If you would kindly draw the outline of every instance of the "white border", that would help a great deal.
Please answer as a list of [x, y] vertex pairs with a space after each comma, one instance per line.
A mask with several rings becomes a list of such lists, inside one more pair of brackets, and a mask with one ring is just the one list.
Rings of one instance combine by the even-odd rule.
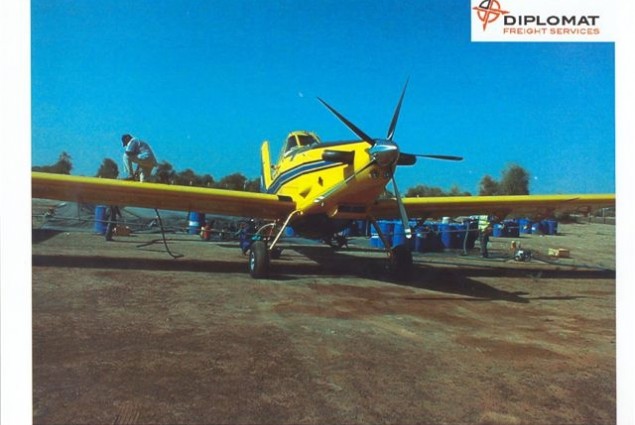
[[0, 229], [0, 282], [1, 390], [0, 424], [32, 424], [32, 377], [31, 279], [31, 228], [30, 217], [31, 205], [30, 172], [31, 121], [30, 103], [30, 1], [0, 1], [0, 42], [1, 46], [0, 81], [0, 120], [4, 151], [0, 165], [1, 190]]

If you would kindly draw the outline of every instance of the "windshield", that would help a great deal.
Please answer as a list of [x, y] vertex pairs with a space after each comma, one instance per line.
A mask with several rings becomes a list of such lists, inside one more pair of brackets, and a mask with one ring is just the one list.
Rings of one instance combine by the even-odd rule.
[[311, 144], [315, 143], [318, 141], [311, 135], [298, 135], [298, 142], [299, 146], [307, 146]]
[[309, 133], [292, 133], [287, 139], [284, 150], [285, 154], [287, 154], [291, 151], [301, 147], [307, 147], [313, 144], [319, 143], [318, 137], [313, 134]]

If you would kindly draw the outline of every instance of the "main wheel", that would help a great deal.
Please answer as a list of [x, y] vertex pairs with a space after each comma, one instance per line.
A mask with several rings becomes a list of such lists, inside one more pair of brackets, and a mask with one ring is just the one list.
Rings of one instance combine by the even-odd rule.
[[391, 250], [390, 265], [391, 271], [395, 278], [399, 280], [405, 280], [411, 275], [413, 261], [412, 258], [412, 253], [407, 245], [399, 245]]
[[263, 278], [267, 277], [268, 273], [269, 265], [269, 254], [266, 245], [263, 241], [255, 241], [251, 246], [249, 256], [249, 269], [251, 277], [256, 278]]

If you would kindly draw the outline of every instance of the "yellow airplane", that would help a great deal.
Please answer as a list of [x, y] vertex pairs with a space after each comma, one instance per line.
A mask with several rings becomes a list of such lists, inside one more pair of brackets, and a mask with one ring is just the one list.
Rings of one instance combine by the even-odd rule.
[[[249, 272], [253, 278], [267, 277], [271, 258], [276, 258], [279, 253], [277, 246], [286, 227], [291, 226], [297, 234], [311, 238], [328, 238], [348, 226], [352, 220], [370, 220], [384, 243], [388, 258], [397, 274], [406, 274], [413, 262], [408, 243], [392, 247], [376, 222], [381, 219], [401, 219], [407, 238], [412, 237], [408, 217], [420, 218], [482, 214], [494, 214], [501, 219], [512, 212], [541, 212], [546, 215], [558, 209], [587, 210], [615, 206], [615, 194], [580, 194], [558, 195], [428, 197], [402, 198], [394, 177], [396, 166], [413, 165], [418, 157], [457, 161], [463, 159], [458, 156], [403, 153], [393, 138], [407, 86], [406, 82], [396, 107], [385, 139], [372, 138], [319, 97], [318, 100], [337, 117], [357, 136], [359, 140], [340, 142], [322, 142], [314, 132], [294, 131], [288, 135], [276, 164], [271, 163], [269, 144], [266, 140], [261, 147], [262, 171], [262, 193], [160, 184], [32, 172], [32, 197], [112, 205], [121, 205], [258, 218], [269, 221], [259, 228], [249, 251]], [[381, 198], [388, 182], [392, 182], [394, 198]]]

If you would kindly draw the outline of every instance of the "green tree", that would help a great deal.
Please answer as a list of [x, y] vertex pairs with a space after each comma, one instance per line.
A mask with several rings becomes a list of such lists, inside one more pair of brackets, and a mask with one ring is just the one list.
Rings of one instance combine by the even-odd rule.
[[115, 179], [118, 177], [119, 173], [118, 167], [115, 161], [109, 158], [105, 158], [103, 162], [97, 172], [96, 177]]
[[246, 187], [247, 178], [243, 175], [239, 173], [234, 173], [229, 175], [222, 178], [218, 183], [217, 187], [224, 189], [237, 190], [243, 191]]
[[489, 175], [485, 175], [481, 180], [479, 187], [479, 195], [484, 196], [491, 196], [500, 194], [499, 183], [495, 180]]
[[166, 161], [164, 161], [158, 164], [155, 175], [157, 182], [165, 184], [171, 184], [175, 179], [176, 173], [174, 170], [172, 165]]
[[446, 196], [441, 188], [435, 187], [431, 187], [424, 185], [418, 185], [410, 188], [406, 191], [406, 197], [437, 197]]
[[500, 192], [504, 195], [529, 195], [529, 173], [524, 168], [517, 164], [509, 164], [502, 173], [502, 179], [500, 183]]
[[200, 185], [204, 187], [213, 187], [215, 182], [214, 181], [213, 177], [209, 174], [205, 174], [198, 180], [200, 181]]
[[255, 178], [246, 182], [245, 189], [246, 191], [251, 192], [260, 192], [261, 182], [260, 183], [260, 178]]
[[462, 191], [459, 187], [459, 186], [455, 184], [455, 185], [452, 186], [450, 190], [447, 194], [447, 196], [471, 196], [471, 193], [466, 191]]
[[62, 152], [60, 155], [58, 160], [55, 164], [47, 166], [33, 166], [31, 171], [38, 171], [50, 173], [63, 174], [69, 174], [72, 169], [72, 164], [70, 155], [66, 152]]
[[194, 171], [188, 168], [180, 172], [175, 175], [175, 184], [179, 185], [194, 186], [199, 186], [200, 179], [199, 178]]

